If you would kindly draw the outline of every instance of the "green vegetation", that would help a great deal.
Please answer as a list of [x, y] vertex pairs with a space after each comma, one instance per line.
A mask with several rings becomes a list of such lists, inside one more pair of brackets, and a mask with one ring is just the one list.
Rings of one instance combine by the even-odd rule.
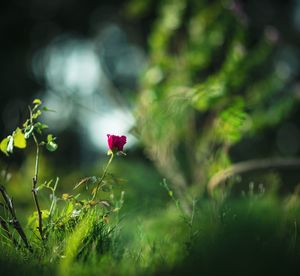
[[[108, 140], [108, 159], [87, 169], [72, 168], [69, 172], [57, 167], [55, 161], [45, 154], [44, 148], [55, 156], [55, 151], [60, 149], [59, 143], [64, 137], [57, 139], [43, 122], [42, 115], [51, 111], [38, 99], [33, 100], [28, 119], [0, 142], [0, 149], [5, 156], [11, 156], [21, 149], [27, 152], [20, 168], [7, 168], [1, 163], [0, 199], [0, 270], [3, 275], [214, 275], [284, 275], [300, 273], [300, 199], [298, 182], [300, 161], [295, 155], [283, 156], [272, 150], [256, 151], [255, 139], [273, 131], [293, 113], [297, 102], [297, 96], [292, 89], [293, 76], [280, 69], [276, 53], [280, 47], [276, 30], [271, 27], [251, 34], [243, 15], [231, 7], [232, 1], [162, 0], [154, 1], [156, 18], [148, 38], [149, 63], [140, 80], [140, 90], [135, 103], [136, 125], [133, 131], [139, 139], [139, 157], [121, 154], [127, 137], [117, 136], [123, 141]], [[152, 1], [133, 0], [126, 7], [127, 16], [133, 21], [138, 21], [150, 11]], [[271, 142], [266, 138], [263, 148]], [[234, 154], [239, 151], [245, 155]]]

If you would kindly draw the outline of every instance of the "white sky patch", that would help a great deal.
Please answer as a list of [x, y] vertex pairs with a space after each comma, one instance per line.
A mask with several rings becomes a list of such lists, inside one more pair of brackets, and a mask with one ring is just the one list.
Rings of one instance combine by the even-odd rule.
[[45, 123], [49, 125], [49, 127], [55, 126], [56, 131], [57, 130], [61, 130], [67, 127], [71, 120], [71, 115], [73, 111], [73, 106], [74, 105], [70, 104], [70, 100], [63, 97], [57, 95], [50, 91], [47, 91], [46, 96], [42, 98], [43, 102], [49, 109], [54, 111], [44, 112], [43, 115], [44, 120], [45, 118]]
[[82, 46], [77, 49], [75, 48], [71, 54], [67, 57], [65, 67], [66, 65], [65, 72], [65, 82], [67, 86], [76, 91], [80, 91], [80, 94], [90, 94], [94, 92], [98, 85], [99, 76], [101, 71], [99, 62], [97, 57], [93, 51], [92, 46], [87, 45], [83, 47]]
[[[93, 149], [107, 151], [107, 134], [126, 135], [128, 139], [124, 150], [134, 145], [137, 141], [129, 132], [135, 123], [135, 118], [124, 100], [124, 104], [120, 103], [122, 99], [122, 91], [125, 91], [134, 84], [146, 62], [145, 54], [140, 48], [127, 42], [126, 34], [117, 28], [117, 32], [113, 31], [108, 32], [97, 40], [79, 38], [67, 34], [56, 38], [43, 50], [38, 51], [32, 61], [32, 69], [36, 78], [47, 82], [47, 89], [46, 94], [42, 99], [48, 107], [57, 111], [45, 115], [45, 122], [59, 130], [63, 130], [74, 124], [86, 142], [87, 146]], [[113, 80], [121, 82], [123, 87], [116, 89]]]
[[124, 148], [126, 152], [126, 147], [130, 147], [135, 144], [137, 140], [134, 136], [129, 133], [130, 130], [134, 124], [134, 118], [131, 113], [127, 112], [117, 109], [113, 109], [108, 113], [101, 116], [93, 117], [89, 119], [91, 121], [87, 125], [88, 134], [94, 146], [102, 150], [107, 150], [107, 134], [119, 135], [119, 136], [123, 135], [127, 136], [127, 143]]
[[96, 54], [93, 44], [91, 42], [83, 40], [70, 39], [56, 44], [51, 45], [45, 52], [46, 64], [46, 79], [51, 88], [59, 91], [68, 92], [71, 94], [75, 93], [83, 96], [92, 94], [99, 86], [99, 80], [103, 74], [99, 59]]

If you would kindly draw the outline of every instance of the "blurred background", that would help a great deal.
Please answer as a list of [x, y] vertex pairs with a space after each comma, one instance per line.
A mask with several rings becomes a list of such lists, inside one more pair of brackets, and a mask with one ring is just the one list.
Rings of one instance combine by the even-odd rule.
[[[1, 68], [3, 85], [1, 113], [1, 132], [10, 132], [22, 119], [27, 111], [28, 102], [34, 97], [39, 97], [49, 106], [58, 112], [46, 115], [45, 120], [55, 128], [55, 132], [71, 139], [72, 143], [67, 142], [63, 149], [69, 153], [77, 151], [75, 155], [63, 154], [70, 159], [65, 161], [80, 164], [89, 162], [93, 159], [90, 154], [107, 148], [105, 137], [107, 133], [123, 133], [130, 136], [129, 129], [134, 125], [134, 118], [132, 114], [134, 98], [137, 94], [137, 84], [139, 76], [145, 67], [147, 58], [143, 38], [143, 29], [127, 19], [124, 13], [125, 6], [123, 1], [75, 1], [55, 1], [51, 3], [40, 1], [32, 1], [22, 4], [17, 1], [13, 2], [6, 1], [2, 4], [1, 15], [3, 26], [1, 30], [2, 42], [3, 67]], [[137, 142], [131, 135], [128, 140], [129, 148]]]
[[[53, 112], [44, 113], [42, 119], [58, 138], [59, 149], [54, 153], [43, 152], [41, 162], [41, 181], [58, 176], [61, 180], [60, 189], [64, 192], [85, 176], [100, 173], [106, 158], [107, 143], [106, 134], [128, 135], [127, 156], [116, 161], [111, 171], [128, 180], [123, 188], [128, 194], [128, 201], [134, 211], [143, 205], [149, 209], [161, 206], [167, 197], [160, 184], [165, 177], [180, 198], [189, 193], [202, 194], [213, 175], [232, 164], [247, 160], [266, 158], [297, 158], [300, 150], [300, 85], [299, 80], [300, 66], [299, 62], [300, 0], [277, 1], [265, 0], [260, 1], [150, 0], [109, 1], [57, 0], [47, 1], [35, 0], [21, 1], [1, 1], [0, 17], [1, 55], [0, 72], [0, 128], [1, 138], [5, 137], [24, 121], [28, 113], [27, 105], [35, 98], [40, 98]], [[8, 168], [12, 176], [10, 190], [25, 205], [31, 195], [30, 190], [34, 153], [33, 148], [18, 152], [9, 158], [1, 154], [0, 161], [2, 169]], [[235, 181], [259, 184], [271, 183], [282, 188], [282, 192], [293, 190], [300, 180], [300, 173], [292, 168], [283, 172], [271, 170], [258, 175], [251, 174]]]

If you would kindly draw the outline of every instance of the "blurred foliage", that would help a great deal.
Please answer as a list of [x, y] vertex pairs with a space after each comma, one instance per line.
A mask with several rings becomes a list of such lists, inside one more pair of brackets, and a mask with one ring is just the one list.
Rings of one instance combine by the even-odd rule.
[[34, 252], [17, 252], [7, 244], [1, 244], [0, 260], [1, 271], [6, 272], [10, 275], [20, 275], [21, 271], [31, 275], [42, 273], [46, 275], [95, 275], [100, 272], [109, 275], [199, 275], [200, 272], [209, 275], [217, 275], [221, 273], [234, 271], [238, 274], [249, 275], [281, 275], [287, 272], [298, 274], [300, 269], [298, 260], [299, 256], [299, 191], [284, 199], [279, 198], [273, 193], [252, 192], [250, 188], [244, 197], [238, 199], [228, 198], [222, 202], [200, 199], [195, 206], [192, 224], [188, 225], [177, 208], [173, 205], [143, 219], [137, 217], [121, 222], [113, 228], [97, 219], [100, 214], [96, 212], [87, 214], [74, 230], [66, 229], [62, 231], [52, 231], [44, 247], [36, 248]]
[[158, 14], [149, 38], [149, 65], [143, 77], [137, 111], [138, 124], [137, 129], [149, 155], [158, 167], [171, 181], [178, 192], [186, 190], [188, 186], [195, 184], [203, 189], [210, 177], [231, 164], [230, 149], [242, 140], [268, 128], [277, 125], [288, 116], [297, 101], [296, 96], [291, 87], [292, 78], [281, 71], [275, 55], [280, 47], [279, 34], [275, 28], [269, 27], [259, 33], [251, 33], [250, 28], [242, 14], [233, 8], [235, 1], [183, 1], [168, 0], [159, 2]]
[[[237, 275], [285, 274], [289, 271], [300, 271], [299, 262], [299, 186], [288, 196], [279, 193], [279, 185], [292, 185], [273, 170], [257, 175], [252, 173], [243, 178], [245, 183], [236, 187], [232, 185], [242, 181], [240, 176], [234, 175], [225, 190], [218, 190], [212, 199], [202, 194], [211, 177], [239, 160], [231, 154], [234, 147], [242, 145], [244, 151], [255, 148], [257, 139], [269, 129], [275, 128], [289, 116], [297, 103], [297, 94], [294, 88], [295, 78], [283, 64], [279, 57], [282, 46], [279, 32], [273, 27], [263, 27], [254, 31], [238, 1], [220, 0], [131, 0], [123, 13], [142, 24], [148, 42], [149, 64], [142, 77], [136, 112], [137, 123], [136, 130], [141, 142], [140, 147], [129, 151], [126, 160], [116, 159], [101, 185], [98, 202], [84, 200], [90, 193], [103, 166], [102, 161], [80, 167], [73, 167], [77, 162], [66, 162], [67, 158], [77, 160], [79, 145], [67, 136], [60, 136], [59, 141], [74, 145], [72, 154], [61, 150], [61, 158], [52, 159], [42, 153], [40, 161], [39, 185], [36, 190], [39, 195], [46, 240], [41, 242], [38, 231], [38, 213], [32, 209], [30, 182], [34, 173], [35, 157], [30, 152], [19, 167], [12, 161], [8, 171], [5, 164], [1, 162], [1, 175], [6, 181], [7, 193], [13, 195], [18, 217], [22, 225], [27, 225], [25, 231], [32, 245], [32, 250], [21, 246], [21, 241], [13, 227], [13, 222], [1, 200], [0, 221], [7, 224], [12, 234], [11, 241], [3, 223], [0, 233], [0, 270], [10, 275], [95, 275], [101, 274], [115, 275], [213, 275], [236, 270]], [[14, 132], [2, 141], [0, 148], [6, 154], [10, 153], [12, 143], [15, 147], [32, 149], [30, 144], [24, 144], [26, 136], [31, 134], [31, 126], [38, 132], [45, 128], [44, 123], [32, 124]], [[43, 144], [51, 151], [57, 148], [52, 135], [45, 137]], [[184, 199], [189, 194], [193, 198], [189, 213], [185, 212]], [[265, 149], [274, 139], [273, 135], [264, 137], [262, 144]], [[262, 153], [252, 152], [253, 158], [271, 154], [268, 149]], [[144, 148], [153, 163], [140, 153]], [[74, 186], [79, 188], [73, 195], [69, 192]], [[81, 14], [81, 8], [73, 10]], [[67, 10], [72, 12], [67, 1]], [[298, 172], [295, 182], [299, 182]], [[154, 162], [159, 172], [153, 166]]]

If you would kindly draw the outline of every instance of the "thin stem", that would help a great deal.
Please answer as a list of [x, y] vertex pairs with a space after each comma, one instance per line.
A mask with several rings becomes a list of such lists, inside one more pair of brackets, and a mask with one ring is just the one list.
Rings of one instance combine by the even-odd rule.
[[99, 188], [105, 177], [107, 173], [108, 168], [113, 159], [114, 155], [113, 153], [112, 153], [110, 158], [106, 166], [103, 174], [99, 181], [98, 181], [96, 189], [94, 194], [93, 195], [92, 200], [94, 200], [96, 198]]
[[[38, 230], [40, 234], [41, 239], [44, 240], [43, 230], [42, 219], [42, 211], [41, 211], [38, 199], [37, 192], [38, 175], [39, 161], [39, 144], [34, 132], [32, 132], [32, 136], [34, 140], [36, 147], [36, 153], [35, 166], [35, 170], [34, 175], [32, 179], [32, 191], [33, 197], [37, 211], [38, 217]], [[33, 114], [32, 116], [33, 110], [29, 107], [30, 117], [30, 122], [32, 126], [33, 124]]]
[[27, 249], [31, 250], [31, 248], [28, 242], [28, 240], [24, 231], [21, 225], [16, 216], [15, 210], [14, 206], [13, 201], [9, 196], [6, 191], [3, 185], [0, 185], [0, 193], [1, 193], [4, 200], [7, 208], [10, 213], [12, 218], [11, 222], [13, 226], [16, 230], [22, 239]]
[[57, 201], [57, 199], [55, 195], [55, 193], [58, 183], [59, 179], [57, 176], [56, 181], [53, 188], [51, 188], [52, 194], [52, 200], [49, 212], [49, 218], [51, 221], [53, 213], [56, 207]]
[[39, 157], [39, 145], [36, 137], [34, 133], [32, 133], [33, 138], [36, 145], [36, 153], [35, 166], [35, 170], [34, 175], [32, 179], [32, 191], [33, 197], [37, 211], [38, 217], [38, 227], [37, 227], [40, 234], [41, 239], [44, 240], [43, 230], [42, 219], [42, 211], [41, 211], [38, 199], [37, 192], [38, 175]]

